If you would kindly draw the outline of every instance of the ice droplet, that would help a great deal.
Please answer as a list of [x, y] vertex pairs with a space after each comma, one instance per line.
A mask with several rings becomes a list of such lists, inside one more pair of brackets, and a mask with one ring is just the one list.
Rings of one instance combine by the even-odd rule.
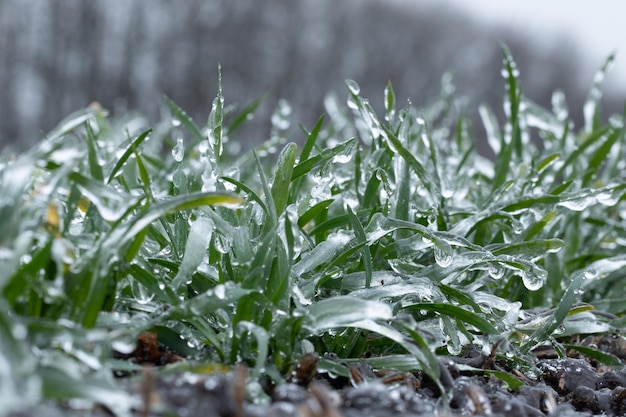
[[531, 291], [535, 291], [541, 288], [545, 282], [547, 278], [547, 272], [541, 269], [534, 271], [522, 271], [521, 274], [522, 280], [526, 288]]
[[591, 197], [583, 198], [559, 202], [558, 205], [565, 207], [573, 211], [582, 211], [595, 202], [595, 199]]
[[435, 247], [434, 250], [434, 254], [435, 260], [438, 265], [443, 268], [450, 266], [452, 262], [453, 258], [452, 254], [449, 254], [437, 247]]
[[488, 272], [491, 277], [495, 279], [501, 279], [504, 275], [504, 268], [499, 267], [494, 265], [492, 265], [488, 268]]
[[134, 341], [130, 340], [116, 340], [111, 343], [112, 348], [116, 351], [123, 354], [128, 354], [132, 353], [135, 349], [136, 348], [136, 344]]
[[616, 188], [612, 190], [610, 189], [614, 187], [607, 187], [607, 190], [600, 193], [596, 195], [596, 198], [599, 203], [605, 206], [609, 206], [611, 207], [616, 205], [620, 200], [622, 193]]
[[181, 121], [179, 119], [175, 118], [173, 118], [171, 122], [174, 127], [179, 127], [181, 125]]
[[279, 130], [287, 130], [290, 126], [290, 122], [289, 117], [292, 112], [291, 106], [288, 101], [282, 99], [278, 101], [278, 105], [275, 111], [271, 117], [271, 122], [273, 127]]
[[587, 279], [591, 279], [595, 278], [598, 274], [595, 268], [588, 268], [584, 273], [584, 278]]
[[214, 294], [220, 299], [225, 299], [226, 295], [226, 289], [224, 285], [222, 284], [218, 284], [214, 289]]
[[176, 144], [172, 150], [172, 155], [174, 159], [176, 162], [180, 162], [183, 160], [184, 156], [184, 143], [182, 138], [178, 138]]
[[360, 88], [358, 84], [353, 80], [348, 79], [348, 80], [345, 81], [346, 84], [350, 93], [354, 95], [358, 95], [360, 92]]

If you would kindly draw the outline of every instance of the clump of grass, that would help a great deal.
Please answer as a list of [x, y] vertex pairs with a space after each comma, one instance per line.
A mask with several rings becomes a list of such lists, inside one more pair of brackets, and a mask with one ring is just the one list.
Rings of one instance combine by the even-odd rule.
[[[0, 239], [0, 396], [7, 410], [38, 402], [43, 398], [83, 398], [103, 403], [122, 416], [134, 403], [112, 380], [113, 371], [130, 368], [111, 356], [112, 349], [128, 353], [140, 331], [154, 331], [167, 346], [199, 363], [244, 364], [251, 368], [250, 391], [262, 396], [258, 380], [281, 384], [296, 360], [305, 352], [334, 353], [348, 363], [369, 353], [371, 366], [423, 372], [438, 382], [438, 354], [458, 354], [469, 343], [488, 353], [495, 347], [498, 357], [530, 374], [534, 365], [527, 355], [538, 344], [551, 343], [559, 350], [561, 335], [617, 331], [624, 324], [611, 316], [624, 314], [623, 266], [626, 241], [623, 116], [613, 116], [605, 124], [599, 114], [600, 84], [594, 85], [585, 109], [586, 125], [578, 132], [569, 119], [563, 96], [555, 92], [553, 110], [541, 108], [522, 95], [514, 61], [505, 49], [506, 119], [501, 126], [489, 109], [481, 109], [487, 140], [497, 157], [492, 161], [479, 155], [466, 118], [445, 84], [440, 97], [428, 108], [398, 107], [391, 84], [384, 90], [385, 113], [379, 118], [353, 81], [348, 81], [348, 107], [335, 106], [309, 130], [302, 128], [301, 146], [285, 141], [290, 132], [285, 102], [275, 115], [269, 142], [238, 159], [229, 152], [236, 129], [257, 106], [257, 102], [237, 114], [225, 105], [220, 87], [205, 128], [199, 126], [169, 99], [172, 118], [149, 130], [139, 119], [119, 122], [95, 107], [69, 116], [32, 151], [0, 162], [0, 213], [3, 224]], [[319, 366], [347, 376], [345, 365], [323, 358]], [[518, 382], [498, 372], [513, 387]], [[607, 314], [594, 315], [593, 306]]]

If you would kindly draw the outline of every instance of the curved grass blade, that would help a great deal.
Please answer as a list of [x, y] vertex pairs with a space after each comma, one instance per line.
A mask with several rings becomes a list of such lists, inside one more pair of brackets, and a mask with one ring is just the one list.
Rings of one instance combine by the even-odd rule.
[[358, 142], [356, 138], [352, 138], [332, 148], [323, 150], [320, 154], [311, 157], [305, 161], [301, 161], [294, 167], [291, 180], [293, 181], [307, 174], [315, 169], [318, 169], [331, 162], [337, 155], [344, 155], [352, 151], [356, 147]]
[[106, 184], [109, 184], [116, 176], [122, 167], [132, 154], [139, 149], [140, 144], [146, 140], [149, 136], [153, 129], [148, 129], [139, 135], [131, 142], [122, 155], [118, 160], [114, 166], [109, 174]]
[[55, 142], [69, 133], [89, 120], [92, 120], [96, 118], [105, 116], [108, 111], [101, 109], [87, 108], [74, 112], [60, 122], [46, 137], [46, 140]]
[[227, 128], [228, 135], [230, 135], [238, 129], [243, 123], [251, 118], [256, 110], [259, 106], [265, 99], [267, 95], [263, 95], [255, 100], [243, 109], [234, 119]]
[[477, 314], [455, 305], [443, 303], [418, 303], [409, 305], [403, 307], [404, 310], [431, 311], [445, 315], [472, 325], [482, 332], [489, 335], [498, 334], [499, 332], [490, 322]]
[[542, 256], [548, 253], [552, 253], [557, 252], [564, 246], [564, 242], [560, 239], [543, 239], [545, 240], [528, 241], [517, 243], [497, 245], [498, 247], [494, 248], [490, 246], [484, 247], [497, 256], [502, 255], [522, 256], [533, 257]]
[[188, 114], [173, 101], [169, 97], [165, 96], [164, 98], [172, 114], [172, 116], [182, 124], [192, 136], [194, 140], [194, 144], [198, 143], [205, 139], [205, 137], [202, 133], [200, 129]]
[[372, 277], [372, 259], [369, 247], [367, 244], [367, 237], [363, 228], [358, 218], [348, 205], [347, 210], [348, 216], [352, 225], [353, 230], [354, 230], [357, 243], [362, 244], [361, 249], [360, 247], [365, 276], [365, 288], [370, 288]]
[[186, 243], [182, 261], [179, 267], [176, 275], [172, 280], [171, 285], [174, 291], [180, 293], [181, 288], [184, 290], [183, 284], [191, 280], [193, 274], [202, 262], [207, 253], [207, 250], [211, 240], [214, 228], [215, 227], [212, 221], [203, 217], [199, 217], [190, 225], [189, 234]]
[[436, 202], [441, 199], [441, 192], [435, 186], [436, 182], [430, 174], [424, 167], [420, 161], [405, 147], [394, 133], [387, 127], [383, 126], [385, 134], [384, 136], [387, 140], [387, 143], [390, 149], [395, 153], [399, 154], [409, 165], [415, 172], [422, 182], [422, 183]]
[[389, 80], [385, 88], [384, 93], [385, 100], [384, 101], [385, 113], [385, 117], [388, 122], [392, 122], [394, 120], [396, 111], [396, 100], [392, 85], [391, 80]]
[[578, 292], [582, 285], [585, 279], [589, 278], [591, 271], [582, 271], [575, 274], [570, 283], [567, 289], [561, 298], [555, 310], [552, 318], [545, 321], [543, 325], [538, 329], [519, 347], [523, 353], [527, 353], [538, 344], [548, 339], [557, 328], [562, 324], [566, 317], [576, 311], [576, 302], [578, 298]]
[[585, 346], [574, 344], [563, 344], [563, 348], [570, 350], [574, 350], [584, 355], [596, 360], [601, 363], [605, 365], [616, 367], [623, 367], [624, 365], [620, 359], [614, 355], [609, 353], [604, 352], [597, 349], [589, 346]]
[[304, 161], [309, 158], [314, 147], [316, 143], [324, 121], [325, 117], [323, 114], [317, 121], [310, 133], [307, 133], [307, 138], [304, 144], [301, 152], [299, 157], [300, 161]]
[[335, 296], [317, 302], [305, 308], [305, 314], [308, 320], [308, 326], [313, 334], [329, 329], [341, 327], [350, 327], [354, 324], [364, 320], [390, 320], [393, 316], [392, 310], [389, 305], [380, 302], [365, 300], [349, 296]]
[[603, 83], [607, 73], [615, 61], [615, 54], [611, 54], [606, 60], [601, 69], [596, 72], [594, 79], [593, 84], [583, 108], [583, 112], [585, 121], [585, 131], [588, 133], [597, 129], [599, 121], [599, 103], [602, 97], [601, 85]]
[[283, 149], [278, 158], [277, 166], [271, 190], [272, 198], [274, 202], [277, 215], [283, 212], [288, 203], [289, 193], [289, 188], [297, 155], [297, 145], [293, 142], [286, 145]]
[[86, 133], [86, 140], [88, 159], [90, 173], [93, 178], [99, 181], [103, 181], [103, 173], [102, 166], [99, 164], [97, 138], [91, 125], [89, 122], [85, 122]]
[[174, 212], [198, 207], [218, 205], [229, 206], [237, 206], [244, 202], [241, 198], [233, 194], [213, 192], [201, 192], [177, 196], [171, 199], [159, 202], [151, 206], [139, 216], [134, 219], [128, 224], [118, 230], [115, 235], [110, 237], [108, 244], [115, 244], [121, 247], [128, 243], [135, 236], [158, 218]]
[[208, 125], [208, 134], [209, 142], [213, 148], [214, 154], [218, 162], [221, 157], [223, 149], [222, 140], [223, 111], [224, 109], [224, 98], [222, 94], [222, 84], [221, 65], [218, 63], [218, 92], [213, 102], [207, 125]]
[[329, 200], [324, 200], [312, 206], [303, 213], [300, 217], [298, 221], [298, 226], [301, 228], [305, 227], [311, 221], [319, 216], [323, 213], [327, 212], [328, 207], [334, 202], [334, 199], [327, 199]]

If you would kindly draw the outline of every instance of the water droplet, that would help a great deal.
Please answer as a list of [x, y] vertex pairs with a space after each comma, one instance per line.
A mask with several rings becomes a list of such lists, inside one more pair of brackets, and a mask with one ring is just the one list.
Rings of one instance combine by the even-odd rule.
[[491, 277], [495, 279], [501, 279], [504, 275], [504, 268], [499, 267], [494, 265], [492, 265], [488, 268], [488, 272]]
[[220, 299], [224, 299], [226, 295], [226, 289], [224, 285], [223, 284], [219, 284], [213, 290], [215, 295]]
[[594, 268], [588, 268], [584, 273], [583, 277], [586, 279], [591, 279], [596, 278], [598, 274], [596, 269]]
[[614, 190], [616, 189], [610, 190], [611, 187], [607, 187], [607, 190], [600, 193], [596, 195], [597, 201], [602, 205], [611, 207], [616, 205], [620, 200], [622, 193], [619, 191]]
[[172, 118], [172, 121], [171, 122], [174, 127], [179, 127], [181, 125], [181, 121], [180, 120], [176, 118]]
[[174, 159], [176, 162], [180, 162], [183, 160], [184, 156], [184, 143], [182, 138], [178, 138], [176, 144], [172, 150], [172, 155]]
[[624, 126], [624, 118], [618, 115], [613, 115], [609, 117], [609, 124], [614, 128], [618, 129], [622, 129]]
[[453, 258], [452, 254], [449, 254], [437, 247], [435, 247], [434, 250], [434, 254], [435, 260], [438, 265], [443, 268], [450, 266], [452, 263]]
[[538, 269], [534, 271], [521, 271], [521, 275], [524, 285], [527, 289], [531, 291], [535, 291], [541, 288], [545, 282], [547, 278], [547, 272], [542, 269]]
[[116, 340], [112, 342], [111, 347], [116, 351], [123, 354], [129, 354], [133, 352], [136, 346], [135, 342], [134, 341], [126, 340]]
[[21, 340], [25, 339], [28, 334], [28, 332], [27, 327], [20, 323], [16, 323], [12, 329], [12, 334], [14, 338], [18, 340]]
[[581, 198], [573, 200], [563, 201], [557, 204], [567, 208], [573, 211], [582, 211], [595, 202], [595, 199], [591, 197]]
[[333, 157], [333, 163], [344, 164], [351, 161], [353, 156], [352, 153], [348, 152], [349, 153], [341, 153]]
[[279, 130], [287, 130], [290, 126], [290, 122], [289, 117], [292, 112], [292, 109], [288, 101], [282, 99], [278, 101], [278, 107], [273, 114], [271, 118], [271, 122], [273, 127]]
[[345, 81], [346, 84], [350, 93], [354, 95], [358, 95], [360, 92], [360, 88], [358, 84], [353, 80], [348, 79], [348, 80]]

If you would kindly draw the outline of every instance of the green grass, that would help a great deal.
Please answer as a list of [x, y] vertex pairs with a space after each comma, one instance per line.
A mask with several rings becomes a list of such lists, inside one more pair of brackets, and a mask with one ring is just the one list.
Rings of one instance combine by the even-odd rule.
[[[532, 375], [534, 365], [527, 354], [538, 344], [550, 343], [563, 349], [566, 335], [613, 332], [623, 330], [626, 299], [623, 282], [626, 261], [625, 136], [622, 114], [603, 121], [599, 107], [600, 84], [594, 85], [585, 109], [585, 127], [575, 129], [560, 94], [555, 92], [554, 109], [543, 109], [523, 96], [514, 61], [504, 49], [506, 121], [500, 125], [489, 109], [480, 109], [485, 127], [473, 135], [463, 109], [445, 84], [441, 96], [425, 108], [398, 105], [391, 84], [384, 91], [384, 115], [376, 115], [354, 81], [348, 81], [348, 106], [320, 119], [311, 129], [289, 130], [279, 108], [267, 144], [242, 156], [229, 153], [235, 131], [260, 102], [255, 102], [239, 113], [224, 104], [221, 87], [205, 126], [199, 126], [169, 98], [172, 117], [149, 129], [139, 119], [113, 120], [101, 109], [87, 109], [69, 116], [33, 150], [0, 161], [0, 305], [0, 399], [4, 410], [51, 399], [82, 398], [102, 403], [125, 416], [135, 400], [124, 393], [111, 372], [133, 367], [112, 357], [112, 349], [129, 352], [138, 333], [149, 330], [158, 333], [160, 341], [199, 365], [213, 361], [229, 366], [243, 363], [250, 368], [250, 392], [263, 402], [261, 383], [281, 384], [300, 356], [309, 351], [336, 353], [343, 362], [322, 359], [320, 368], [347, 375], [346, 364], [368, 353], [372, 367], [421, 371], [438, 381], [438, 355], [457, 354], [470, 343], [488, 353], [497, 344], [497, 359]], [[483, 131], [497, 157], [493, 161], [477, 154], [476, 144]]]

